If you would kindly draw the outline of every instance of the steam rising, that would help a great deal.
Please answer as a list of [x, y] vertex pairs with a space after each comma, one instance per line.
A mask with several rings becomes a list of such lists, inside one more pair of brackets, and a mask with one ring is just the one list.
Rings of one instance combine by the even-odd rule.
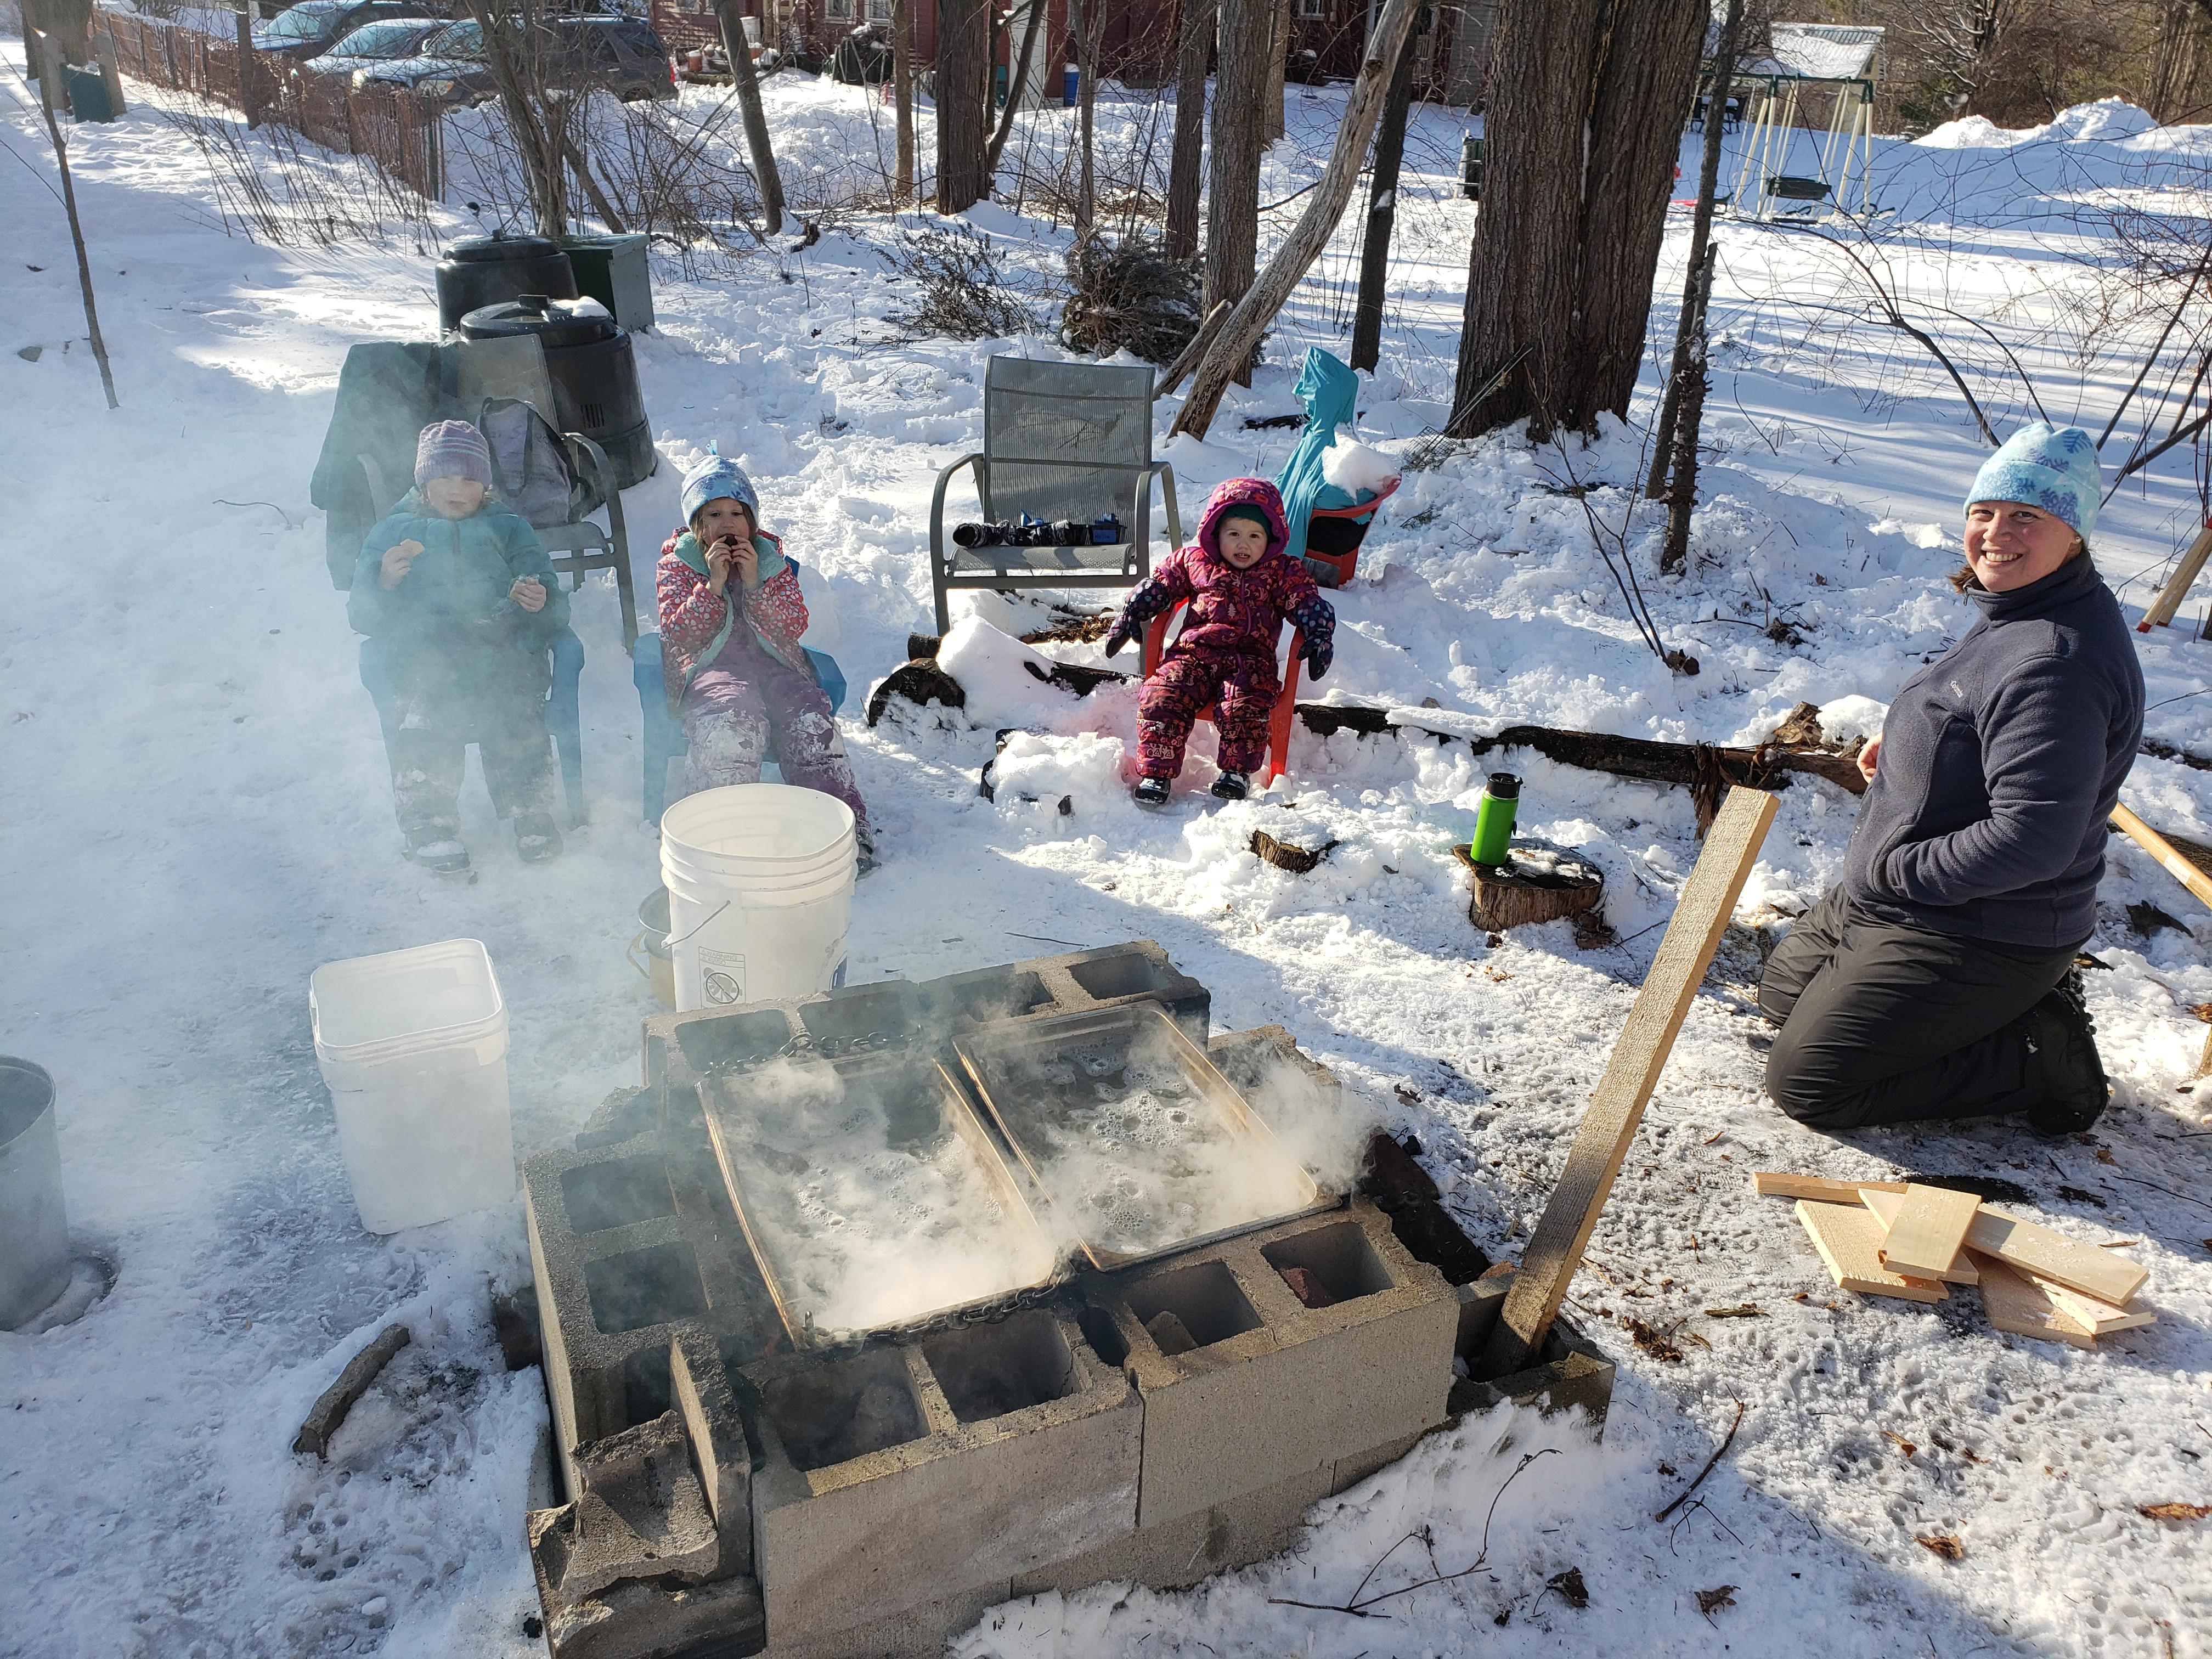
[[942, 1085], [928, 1064], [906, 1062], [851, 1071], [782, 1061], [716, 1091], [715, 1131], [736, 1197], [793, 1322], [825, 1332], [872, 1329], [1007, 1293], [1049, 1278], [1056, 1254], [1023, 1206], [1008, 1204], [971, 1147], [947, 1124]]

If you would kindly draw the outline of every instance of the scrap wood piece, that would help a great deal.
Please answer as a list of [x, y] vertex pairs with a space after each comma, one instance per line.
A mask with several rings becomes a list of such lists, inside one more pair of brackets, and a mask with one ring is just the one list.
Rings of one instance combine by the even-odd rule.
[[1753, 1177], [1757, 1194], [1843, 1204], [1858, 1203], [1860, 1192], [1869, 1189], [1902, 1194], [1908, 1183], [1875, 1181], [1847, 1181], [1776, 1171], [1755, 1171]]
[[2137, 631], [2148, 633], [2152, 627], [2167, 625], [2186, 598], [2189, 590], [2212, 555], [2212, 520], [2208, 520], [2177, 564], [2166, 584], [2147, 608], [2143, 620], [2137, 624]]
[[[1904, 1203], [1904, 1194], [1868, 1186], [1860, 1189], [1859, 1200], [1872, 1212], [1887, 1234]], [[1947, 1284], [1978, 1285], [1980, 1274], [1972, 1255], [1961, 1244], [1942, 1269], [1915, 1275], [1936, 1279]]]
[[2062, 1313], [2089, 1330], [2093, 1335], [2104, 1335], [2122, 1330], [2143, 1328], [2155, 1322], [2155, 1314], [2147, 1310], [2127, 1310], [2031, 1274], [2026, 1275]]
[[1872, 1214], [1862, 1207], [1799, 1200], [1795, 1206], [1798, 1217], [1838, 1287], [1861, 1294], [1884, 1296], [1922, 1303], [1938, 1303], [1948, 1297], [1944, 1285], [1936, 1279], [1899, 1273], [1884, 1267], [1880, 1258], [1881, 1227]]
[[2124, 804], [2116, 803], [2111, 815], [2111, 823], [2133, 840], [2177, 878], [2200, 902], [2212, 908], [2212, 850], [2182, 838], [2168, 836], [2152, 828]]
[[2124, 1308], [2148, 1277], [2148, 1270], [2138, 1264], [2055, 1231], [1983, 1206], [1970, 1227], [1965, 1243], [1981, 1257], [1997, 1257], [2014, 1269], [2086, 1294], [2118, 1308]]
[[1980, 1205], [1977, 1194], [1910, 1183], [1890, 1214], [1883, 1218], [1884, 1233], [1881, 1251], [1883, 1263], [1893, 1272], [1925, 1278], [1942, 1278], [1961, 1252], [1966, 1233]]
[[1263, 861], [1292, 873], [1306, 873], [1316, 868], [1340, 842], [1333, 836], [1316, 848], [1310, 849], [1277, 838], [1262, 830], [1254, 830], [1249, 843], [1250, 850]]
[[405, 1324], [395, 1323], [386, 1327], [343, 1368], [337, 1380], [319, 1396], [292, 1444], [295, 1453], [311, 1453], [326, 1461], [330, 1442], [353, 1407], [389, 1362], [412, 1339]]
[[2060, 1341], [2081, 1348], [2094, 1347], [2094, 1334], [2060, 1309], [2037, 1282], [1996, 1258], [1984, 1258], [1981, 1289], [1985, 1313], [1992, 1328], [2003, 1332], [2046, 1340]]
[[2169, 1502], [2137, 1506], [2138, 1512], [2148, 1518], [2164, 1520], [2201, 1520], [2212, 1516], [2212, 1505], [2197, 1504], [2183, 1502]]
[[1774, 798], [1754, 789], [1733, 788], [1717, 817], [1571, 1147], [1559, 1184], [1536, 1224], [1512, 1287], [1475, 1372], [1479, 1378], [1500, 1376], [1522, 1369], [1537, 1355], [1562, 1303], [1646, 1106], [1778, 809]]

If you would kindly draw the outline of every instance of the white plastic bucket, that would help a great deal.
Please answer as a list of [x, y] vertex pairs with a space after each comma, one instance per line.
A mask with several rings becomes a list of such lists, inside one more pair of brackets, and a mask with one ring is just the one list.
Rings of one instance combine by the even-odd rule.
[[325, 964], [311, 975], [309, 998], [315, 1050], [332, 1102], [341, 1146], [362, 1226], [376, 1235], [424, 1225], [509, 1200], [515, 1182], [507, 1079], [507, 1016], [487, 951], [477, 939], [460, 939]]
[[667, 808], [661, 823], [661, 872], [670, 896], [669, 942], [673, 957], [677, 1007], [680, 1012], [812, 994], [842, 985], [856, 866], [855, 820], [848, 806], [826, 793], [781, 784], [750, 784], [702, 791]]

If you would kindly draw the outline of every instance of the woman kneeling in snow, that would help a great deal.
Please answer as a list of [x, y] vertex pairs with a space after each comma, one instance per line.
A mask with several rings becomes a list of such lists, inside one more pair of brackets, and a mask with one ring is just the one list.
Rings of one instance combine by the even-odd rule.
[[664, 544], [655, 575], [666, 688], [688, 741], [687, 791], [757, 782], [771, 743], [787, 781], [836, 796], [853, 810], [862, 859], [873, 855], [866, 814], [828, 700], [798, 643], [809, 619], [797, 576], [777, 538], [758, 528], [758, 495], [744, 473], [732, 463], [712, 453], [684, 477], [680, 501], [687, 523]]
[[2083, 431], [2036, 422], [2019, 432], [1982, 466], [1966, 501], [1966, 568], [1954, 580], [1984, 613], [1955, 647], [1901, 687], [1880, 737], [1859, 761], [1869, 785], [1848, 848], [1843, 882], [1799, 921], [1771, 957], [1759, 993], [1762, 1011], [1783, 1025], [1768, 1060], [1767, 1091], [1790, 1116], [1822, 1129], [2024, 1111], [2032, 1127], [2054, 1135], [2088, 1128], [2109, 1097], [2074, 957], [2093, 932], [2109, 815], [2138, 749], [2145, 685], [2122, 611], [2088, 556], [2102, 484], [2093, 441]]

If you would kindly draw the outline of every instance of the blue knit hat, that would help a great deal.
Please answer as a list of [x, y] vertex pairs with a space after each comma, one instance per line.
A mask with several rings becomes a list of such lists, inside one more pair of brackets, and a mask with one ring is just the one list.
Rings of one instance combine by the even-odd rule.
[[471, 478], [489, 489], [494, 484], [489, 447], [478, 428], [465, 421], [449, 420], [430, 423], [420, 431], [414, 478], [419, 486], [441, 476]]
[[2101, 473], [2094, 439], [2079, 427], [2058, 428], [2040, 420], [2020, 429], [1985, 461], [1976, 476], [1966, 500], [1967, 509], [1984, 501], [2015, 501], [2037, 507], [2066, 522], [2087, 544], [2092, 539], [2102, 492]]
[[686, 525], [695, 520], [700, 509], [715, 499], [732, 499], [744, 505], [757, 528], [761, 519], [757, 493], [746, 474], [733, 462], [720, 456], [717, 447], [710, 443], [708, 453], [684, 475], [679, 503]]

